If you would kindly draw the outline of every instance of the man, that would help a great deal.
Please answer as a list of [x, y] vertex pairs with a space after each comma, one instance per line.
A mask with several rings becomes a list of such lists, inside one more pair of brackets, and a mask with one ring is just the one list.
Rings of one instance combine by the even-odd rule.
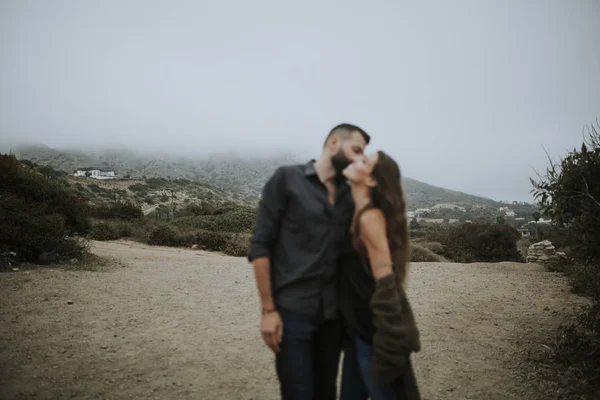
[[359, 127], [343, 123], [334, 128], [327, 137], [320, 158], [303, 165], [280, 167], [265, 185], [259, 205], [256, 225], [251, 242], [248, 258], [254, 265], [255, 276], [261, 304], [261, 319], [260, 328], [264, 343], [276, 353], [276, 370], [280, 383], [282, 399], [336, 399], [336, 381], [343, 337], [343, 327], [338, 311], [337, 264], [344, 237], [349, 228], [354, 208], [349, 186], [343, 177], [342, 170], [353, 161], [362, 155], [371, 137]]

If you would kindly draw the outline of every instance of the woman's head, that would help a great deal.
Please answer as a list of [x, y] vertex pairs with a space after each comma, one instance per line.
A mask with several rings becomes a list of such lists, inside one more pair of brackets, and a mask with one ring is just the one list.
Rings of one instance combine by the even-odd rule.
[[352, 185], [357, 185], [367, 187], [372, 205], [383, 211], [387, 224], [387, 234], [396, 274], [399, 284], [404, 285], [410, 254], [408, 226], [406, 216], [406, 204], [402, 187], [400, 170], [396, 162], [382, 151], [368, 155], [354, 162], [344, 170], [344, 175]]

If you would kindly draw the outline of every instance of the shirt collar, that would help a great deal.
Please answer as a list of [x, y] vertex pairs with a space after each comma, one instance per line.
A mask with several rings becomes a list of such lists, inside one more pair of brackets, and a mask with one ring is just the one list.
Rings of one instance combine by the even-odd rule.
[[[305, 176], [316, 176], [317, 174], [314, 164], [316, 160], [315, 159], [311, 159], [306, 165], [305, 163], [304, 170]], [[349, 189], [350, 185], [349, 181], [345, 180], [343, 182], [345, 187], [346, 185]]]
[[304, 169], [305, 175], [308, 176], [316, 175], [317, 173], [314, 164], [316, 160], [312, 159], [306, 164], [305, 163]]

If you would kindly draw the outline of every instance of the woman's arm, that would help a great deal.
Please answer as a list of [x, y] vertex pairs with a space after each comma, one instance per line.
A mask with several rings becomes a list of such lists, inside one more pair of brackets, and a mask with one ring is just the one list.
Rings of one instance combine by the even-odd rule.
[[360, 229], [360, 237], [364, 243], [368, 253], [369, 260], [374, 278], [378, 280], [393, 273], [393, 265], [387, 237], [387, 230], [385, 218], [383, 212], [378, 209], [369, 209], [363, 213], [359, 221]]

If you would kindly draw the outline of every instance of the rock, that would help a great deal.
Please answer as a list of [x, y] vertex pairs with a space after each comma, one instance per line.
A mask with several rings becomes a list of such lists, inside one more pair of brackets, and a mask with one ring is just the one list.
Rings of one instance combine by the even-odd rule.
[[68, 303], [67, 304], [71, 305], [75, 303], [71, 300], [70, 300], [66, 302]]
[[555, 252], [556, 256], [561, 257], [566, 257], [566, 253], [562, 252], [556, 252], [556, 254]]
[[70, 264], [75, 265], [79, 263], [79, 260], [77, 258], [73, 258], [70, 260]]
[[15, 272], [19, 272], [20, 270], [21, 269], [14, 267], [16, 268], [12, 268], [12, 271]]
[[526, 259], [527, 262], [533, 262], [537, 263], [546, 264], [552, 260], [554, 260], [556, 257], [555, 247], [551, 243], [551, 242], [546, 240], [541, 242], [534, 244], [528, 248], [528, 252]]
[[199, 247], [199, 245], [197, 244], [195, 244], [191, 246], [192, 251], [193, 250], [197, 250]]

